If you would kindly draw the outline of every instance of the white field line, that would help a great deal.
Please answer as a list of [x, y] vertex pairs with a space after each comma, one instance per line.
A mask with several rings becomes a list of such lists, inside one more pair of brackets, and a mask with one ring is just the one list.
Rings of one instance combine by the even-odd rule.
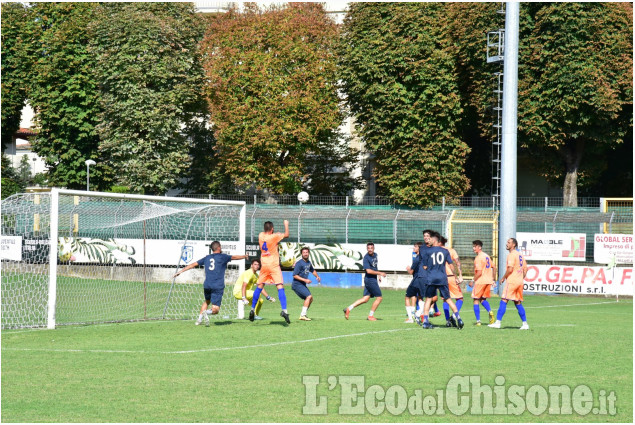
[[2, 351], [35, 351], [40, 352], [97, 353], [122, 353], [127, 354], [131, 353], [148, 354], [184, 354], [234, 350], [281, 346], [294, 344], [316, 342], [344, 338], [377, 334], [416, 330], [420, 327], [407, 327], [409, 328], [393, 329], [340, 335], [317, 338], [302, 340], [287, 341], [281, 342], [230, 347], [218, 347], [196, 350], [174, 351], [158, 351], [136, 350], [106, 350], [92, 349], [88, 350], [80, 349], [58, 349], [36, 348], [2, 348]]
[[[605, 301], [607, 302], [588, 303], [570, 304], [566, 305], [540, 306], [531, 306], [525, 307], [525, 309], [532, 308], [530, 309], [549, 308], [573, 307], [585, 306], [590, 305], [613, 304], [619, 304], [619, 302], [617, 301]], [[633, 303], [628, 303], [631, 304]]]

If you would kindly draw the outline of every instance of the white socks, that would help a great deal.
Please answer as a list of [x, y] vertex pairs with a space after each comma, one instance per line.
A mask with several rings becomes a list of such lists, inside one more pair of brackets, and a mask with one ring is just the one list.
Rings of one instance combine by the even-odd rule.
[[308, 307], [303, 306], [301, 314], [301, 316], [306, 316], [308, 309]]
[[353, 310], [355, 306], [354, 305], [350, 305], [348, 308], [349, 311], [352, 311]]
[[374, 311], [371, 310], [369, 313], [369, 317], [373, 317], [374, 315]]

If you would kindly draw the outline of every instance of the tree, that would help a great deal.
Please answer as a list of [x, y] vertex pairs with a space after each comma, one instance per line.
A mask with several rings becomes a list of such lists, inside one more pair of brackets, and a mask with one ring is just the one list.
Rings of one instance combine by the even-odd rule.
[[[215, 138], [214, 150], [207, 152], [207, 162], [215, 168], [208, 174], [209, 190], [220, 191], [224, 189], [243, 190], [248, 188], [267, 189], [275, 193], [292, 193], [310, 187], [312, 191], [332, 191], [325, 184], [332, 178], [346, 187], [354, 187], [357, 183], [345, 174], [337, 178], [331, 172], [333, 167], [346, 167], [356, 153], [339, 146], [340, 138], [337, 129], [343, 121], [336, 71], [337, 27], [325, 13], [322, 5], [314, 3], [291, 3], [286, 7], [261, 10], [255, 5], [248, 5], [244, 13], [233, 10], [211, 19], [208, 31], [202, 45], [206, 59], [205, 68], [209, 83], [207, 91]], [[313, 167], [321, 167], [323, 172], [310, 177]]]
[[465, 164], [465, 170], [471, 181], [470, 194], [491, 196], [492, 182], [492, 143], [496, 134], [493, 127], [496, 98], [494, 91], [496, 84], [494, 73], [503, 70], [499, 64], [490, 64], [486, 63], [487, 51], [487, 33], [504, 27], [504, 15], [496, 12], [501, 8], [501, 3], [470, 3], [458, 2], [445, 4], [449, 20], [447, 29], [451, 37], [453, 54], [456, 59], [456, 68], [461, 104], [463, 110], [458, 128], [461, 139], [467, 143], [471, 150]]
[[2, 65], [1, 72], [1, 95], [2, 99], [1, 108], [1, 128], [2, 150], [7, 146], [11, 145], [13, 134], [18, 130], [21, 117], [21, 112], [27, 97], [27, 88], [29, 64], [31, 57], [29, 53], [30, 48], [29, 38], [25, 31], [25, 23], [30, 18], [26, 7], [21, 3], [13, 2], [11, 3], [2, 3], [1, 8], [2, 41], [1, 46]]
[[202, 36], [203, 26], [191, 3], [118, 3], [103, 5], [98, 18], [90, 28], [94, 36], [91, 41], [91, 51], [96, 57], [95, 74], [99, 84], [101, 112], [99, 116], [100, 153], [116, 175], [118, 184], [127, 185], [133, 190], [153, 194], [163, 193], [178, 184], [178, 179], [190, 165], [188, 132], [203, 118], [201, 110], [203, 77], [196, 45]]
[[523, 147], [529, 149], [534, 160], [534, 166], [550, 181], [563, 183], [564, 206], [577, 206], [578, 185], [592, 184], [607, 165], [606, 154], [625, 142], [625, 136], [632, 135], [633, 113], [633, 84], [632, 4], [602, 3], [542, 3], [526, 5], [527, 15], [521, 38], [520, 55], [523, 66], [519, 67], [519, 140], [523, 140]]
[[[38, 128], [38, 135], [32, 144], [34, 150], [47, 163], [50, 184], [78, 189], [85, 188], [86, 174], [85, 159], [98, 160], [98, 136], [95, 128], [99, 113], [97, 84], [92, 74], [95, 64], [94, 57], [88, 53], [87, 46], [91, 38], [86, 26], [94, 19], [97, 3], [34, 3], [29, 6], [29, 17], [23, 24], [30, 37], [28, 42], [35, 46], [34, 66], [25, 77], [29, 83], [29, 99], [35, 111], [35, 123]], [[95, 167], [91, 174], [91, 179], [96, 184], [103, 185], [103, 168]]]
[[330, 139], [321, 140], [313, 153], [306, 160], [306, 173], [309, 177], [304, 183], [302, 189], [313, 195], [325, 195], [344, 196], [350, 194], [353, 190], [363, 188], [363, 178], [359, 177], [352, 177], [350, 171], [354, 164], [358, 164], [360, 159], [358, 153], [351, 149], [349, 143], [349, 138], [345, 137], [338, 132], [334, 132]]
[[22, 155], [22, 156], [17, 172], [20, 185], [24, 187], [28, 186], [33, 180], [31, 164], [27, 155]]
[[1, 172], [2, 176], [1, 181], [1, 199], [4, 199], [16, 193], [21, 193], [25, 188], [19, 184], [19, 177], [17, 171], [13, 167], [9, 158], [2, 152], [1, 159]]
[[342, 39], [341, 70], [348, 102], [367, 150], [374, 155], [377, 164], [376, 179], [381, 191], [387, 195], [396, 203], [409, 206], [429, 206], [440, 201], [443, 196], [452, 198], [462, 196], [469, 187], [469, 180], [464, 174], [464, 163], [470, 148], [458, 137], [458, 124], [462, 113], [455, 69], [456, 63], [445, 28], [448, 24], [443, 3], [353, 3], [345, 20]]

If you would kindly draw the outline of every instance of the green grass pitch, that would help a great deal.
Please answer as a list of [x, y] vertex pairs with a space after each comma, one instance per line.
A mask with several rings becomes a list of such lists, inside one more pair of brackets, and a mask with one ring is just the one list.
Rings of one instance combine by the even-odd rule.
[[[2, 332], [2, 422], [633, 422], [633, 299], [622, 299], [549, 296], [526, 296], [525, 304], [531, 331], [519, 331], [520, 321], [514, 306], [509, 305], [501, 330], [473, 326], [474, 315], [469, 298], [461, 311], [466, 328], [425, 330], [405, 322], [404, 291], [384, 290], [384, 301], [376, 312], [379, 322], [366, 321], [369, 303], [354, 310], [347, 322], [341, 310], [361, 296], [361, 289], [312, 288], [315, 300], [309, 314], [313, 322], [298, 322], [301, 302], [287, 285], [291, 324], [287, 327], [279, 315], [279, 304], [264, 303], [261, 322], [213, 320], [211, 327], [195, 326], [192, 321], [162, 321], [59, 327], [54, 330], [8, 330]], [[600, 390], [616, 394], [616, 415], [550, 414], [548, 409], [537, 417], [527, 410], [518, 415], [475, 414], [470, 411], [463, 415], [449, 413], [419, 416], [407, 410], [395, 416], [386, 409], [377, 416], [369, 408], [359, 415], [340, 415], [342, 385], [329, 386], [329, 377], [337, 382], [345, 376], [364, 376], [366, 390], [373, 385], [402, 387], [410, 398], [417, 389], [427, 396], [445, 388], [449, 380], [455, 376], [480, 376], [482, 383], [493, 386], [497, 375], [505, 378], [504, 386], [588, 386], [593, 392], [595, 406]], [[307, 398], [302, 376], [320, 376], [316, 397], [326, 396], [327, 415], [302, 414]], [[443, 316], [433, 319], [433, 323], [444, 324]], [[496, 310], [498, 298], [491, 299]]]

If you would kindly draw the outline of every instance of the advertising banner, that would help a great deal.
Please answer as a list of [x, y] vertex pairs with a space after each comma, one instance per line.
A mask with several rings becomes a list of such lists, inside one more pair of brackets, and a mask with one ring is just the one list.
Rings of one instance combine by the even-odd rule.
[[528, 269], [523, 290], [531, 292], [553, 292], [573, 294], [595, 294], [618, 295], [633, 295], [633, 267], [617, 267], [611, 268], [603, 267], [568, 266], [558, 265], [528, 265]]
[[633, 235], [629, 234], [594, 234], [594, 262], [608, 264], [633, 264], [634, 256]]
[[0, 243], [0, 258], [2, 259], [16, 261], [22, 261], [22, 236], [2, 236]]
[[527, 260], [570, 261], [579, 261], [584, 262], [586, 258], [586, 233], [528, 233], [518, 232], [517, 237], [519, 250], [524, 255]]
[[[60, 261], [67, 262], [113, 264], [143, 264], [145, 259], [145, 264], [152, 265], [174, 265], [178, 264], [185, 265], [202, 258], [210, 253], [210, 241], [189, 241], [184, 244], [181, 240], [157, 240], [151, 239], [145, 240], [145, 245], [143, 239], [110, 239], [74, 238], [59, 238], [58, 251]], [[223, 253], [231, 255], [243, 255], [245, 246], [236, 242], [220, 241]]]
[[[279, 254], [282, 267], [290, 269], [301, 256], [301, 248], [306, 246], [310, 248], [310, 259], [315, 269], [326, 270], [359, 271], [363, 270], [363, 257], [367, 254], [366, 244], [321, 244], [286, 242], [280, 242], [279, 247]], [[404, 272], [412, 262], [412, 253], [413, 247], [409, 245], [375, 244], [375, 252], [378, 257], [378, 270], [387, 272], [396, 271]], [[246, 252], [250, 260], [260, 257], [260, 251], [257, 243], [246, 243]]]

